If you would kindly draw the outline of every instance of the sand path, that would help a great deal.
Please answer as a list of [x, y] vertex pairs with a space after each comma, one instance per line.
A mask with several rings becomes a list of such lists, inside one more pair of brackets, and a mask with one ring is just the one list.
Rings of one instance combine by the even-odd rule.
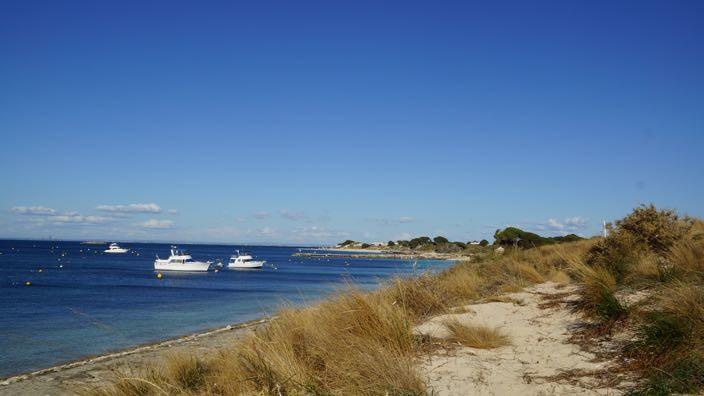
[[[581, 321], [579, 316], [573, 313], [563, 304], [555, 304], [551, 307], [538, 306], [546, 301], [544, 297], [574, 292], [574, 286], [563, 286], [553, 283], [545, 283], [505, 296], [516, 302], [490, 302], [465, 306], [466, 313], [438, 316], [416, 327], [415, 332], [438, 338], [445, 338], [450, 334], [442, 323], [453, 316], [464, 324], [483, 325], [497, 328], [510, 337], [512, 345], [488, 350], [461, 347], [449, 352], [437, 352], [422, 360], [421, 369], [425, 376], [431, 393], [435, 395], [592, 395], [619, 395], [621, 391], [611, 388], [600, 388], [593, 377], [587, 376], [559, 380], [553, 377], [574, 370], [592, 372], [607, 369], [611, 363], [597, 360], [594, 355], [569, 342], [570, 328]], [[566, 295], [567, 299], [574, 297]]]

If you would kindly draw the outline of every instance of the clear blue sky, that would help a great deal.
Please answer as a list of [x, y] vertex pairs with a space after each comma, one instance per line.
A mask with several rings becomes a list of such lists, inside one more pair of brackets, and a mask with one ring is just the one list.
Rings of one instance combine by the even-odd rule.
[[299, 243], [315, 243], [354, 239], [372, 241], [441, 234], [462, 241], [491, 236], [496, 228], [511, 224], [547, 234], [575, 232], [585, 235], [598, 233], [601, 220], [618, 218], [640, 203], [650, 203], [703, 217], [704, 70], [704, 1], [494, 2], [490, 5], [467, 2], [248, 2], [3, 1], [0, 6], [0, 237]]

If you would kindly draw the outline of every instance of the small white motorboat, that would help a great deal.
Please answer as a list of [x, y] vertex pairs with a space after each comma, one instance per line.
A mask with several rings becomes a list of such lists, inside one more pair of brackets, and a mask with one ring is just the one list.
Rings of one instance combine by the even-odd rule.
[[208, 271], [212, 262], [209, 261], [204, 262], [200, 261], [194, 261], [190, 255], [183, 251], [178, 250], [175, 246], [172, 246], [170, 258], [166, 259], [161, 259], [157, 256], [154, 265], [155, 270], [172, 271], [203, 272]]
[[265, 261], [253, 260], [253, 258], [250, 254], [244, 253], [245, 254], [240, 254], [239, 250], [236, 250], [236, 255], [231, 256], [228, 263], [227, 267], [230, 269], [256, 269], [260, 268], [264, 265]]
[[111, 244], [110, 244], [108, 249], [104, 250], [104, 253], [117, 254], [126, 253], [130, 250], [126, 248], [121, 248], [117, 243], [113, 243]]

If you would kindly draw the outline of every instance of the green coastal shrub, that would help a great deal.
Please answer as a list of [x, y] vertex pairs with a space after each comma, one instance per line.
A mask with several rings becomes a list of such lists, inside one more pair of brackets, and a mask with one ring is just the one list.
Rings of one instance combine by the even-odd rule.
[[408, 246], [413, 249], [417, 248], [419, 246], [428, 244], [432, 244], [432, 240], [429, 237], [425, 236], [421, 236], [423, 237], [414, 238], [410, 240]]
[[668, 209], [659, 210], [652, 204], [647, 206], [643, 205], [634, 209], [629, 215], [620, 220], [608, 225], [609, 234], [594, 245], [587, 254], [586, 261], [589, 265], [607, 267], [616, 277], [617, 282], [622, 283], [634, 266], [640, 264], [643, 259], [651, 254], [662, 256], [668, 254], [673, 246], [684, 237], [693, 224], [692, 219], [680, 219], [674, 211]]
[[[523, 248], [533, 248], [556, 243], [573, 242], [584, 239], [574, 234], [570, 234], [565, 236], [551, 237], [543, 237], [534, 233], [525, 231], [515, 227], [508, 227], [502, 230], [496, 230], [494, 236], [495, 240], [494, 244], [505, 246], [515, 246]], [[487, 240], [486, 244], [481, 246], [489, 245]]]
[[449, 242], [450, 241], [446, 238], [442, 236], [435, 236], [437, 237], [433, 238], [433, 242], [436, 244], [445, 244]]

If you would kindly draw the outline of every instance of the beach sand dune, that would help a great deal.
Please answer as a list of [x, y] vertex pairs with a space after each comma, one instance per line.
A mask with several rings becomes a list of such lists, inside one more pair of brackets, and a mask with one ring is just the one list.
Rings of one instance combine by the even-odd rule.
[[601, 388], [592, 375], [570, 376], [569, 373], [598, 373], [609, 368], [610, 362], [602, 361], [569, 341], [571, 328], [582, 321], [579, 315], [573, 313], [563, 304], [539, 307], [545, 301], [544, 296], [555, 296], [574, 292], [574, 286], [563, 286], [553, 283], [545, 283], [506, 296], [506, 302], [491, 302], [463, 306], [464, 313], [438, 316], [416, 327], [414, 332], [442, 339], [448, 338], [450, 334], [444, 323], [453, 318], [465, 325], [494, 327], [510, 338], [510, 345], [492, 349], [481, 349], [462, 347], [441, 353], [437, 352], [423, 359], [421, 367], [431, 392], [436, 395], [567, 395], [581, 394], [588, 395], [617, 395], [623, 392], [612, 388]]

